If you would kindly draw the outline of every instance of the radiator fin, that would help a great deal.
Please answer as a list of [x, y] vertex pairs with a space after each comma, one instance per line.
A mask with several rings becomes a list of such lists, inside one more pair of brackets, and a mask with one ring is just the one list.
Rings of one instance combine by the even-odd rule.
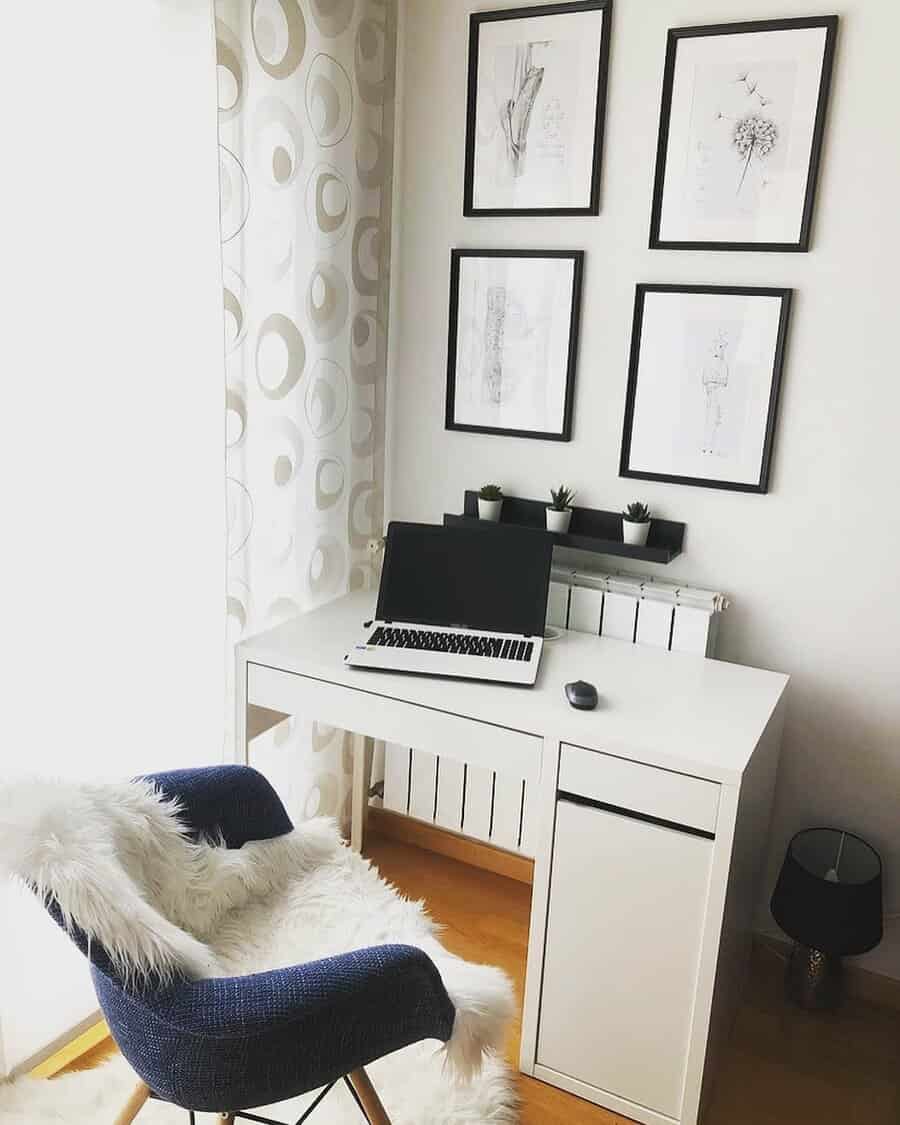
[[494, 845], [513, 851], [518, 849], [522, 806], [522, 779], [506, 774], [496, 774], [494, 785], [493, 815], [491, 828], [490, 841]]
[[412, 752], [412, 764], [410, 774], [409, 813], [413, 816], [423, 820], [434, 821], [438, 778], [438, 759], [435, 754], [415, 749]]
[[465, 799], [462, 823], [462, 830], [466, 835], [488, 843], [491, 838], [491, 823], [494, 783], [494, 772], [486, 768], [470, 765], [466, 767]]
[[668, 650], [670, 645], [675, 607], [666, 603], [649, 600], [642, 600], [639, 605], [635, 643], [647, 645]]
[[435, 821], [439, 826], [456, 831], [462, 831], [465, 766], [462, 762], [444, 757], [440, 759], [438, 775], [436, 812]]
[[384, 785], [383, 806], [387, 809], [406, 814], [409, 809], [409, 786], [411, 750], [393, 743], [386, 743], [384, 755]]
[[638, 608], [639, 602], [635, 597], [610, 592], [603, 595], [603, 611], [601, 631], [601, 636], [632, 642], [635, 638]]

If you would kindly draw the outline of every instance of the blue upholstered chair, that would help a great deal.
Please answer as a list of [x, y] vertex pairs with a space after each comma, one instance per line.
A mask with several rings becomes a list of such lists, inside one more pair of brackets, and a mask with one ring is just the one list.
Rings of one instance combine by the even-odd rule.
[[[422, 950], [401, 944], [372, 947], [289, 968], [240, 977], [131, 984], [123, 980], [104, 949], [89, 941], [76, 926], [67, 930], [89, 959], [97, 996], [116, 1043], [142, 1081], [115, 1125], [129, 1125], [149, 1096], [186, 1108], [193, 1123], [197, 1111], [218, 1112], [224, 1120], [271, 1121], [242, 1111], [251, 1107], [275, 1103], [324, 1087], [302, 1122], [337, 1081], [344, 1080], [370, 1125], [391, 1125], [363, 1066], [385, 1055], [423, 1039], [449, 1040], [456, 1014], [435, 965]], [[195, 837], [220, 838], [229, 849], [286, 834], [294, 828], [277, 794], [262, 775], [248, 767], [226, 766], [153, 775], [149, 778], [166, 797], [177, 800], [183, 817]], [[59, 908], [50, 900], [47, 906], [62, 925]]]

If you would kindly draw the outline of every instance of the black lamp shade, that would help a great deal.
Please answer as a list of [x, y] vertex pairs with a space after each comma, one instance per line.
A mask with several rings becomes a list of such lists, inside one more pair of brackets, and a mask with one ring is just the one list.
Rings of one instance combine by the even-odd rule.
[[777, 923], [788, 935], [801, 945], [837, 956], [861, 954], [875, 947], [882, 938], [882, 864], [878, 853], [856, 835], [829, 828], [814, 828], [799, 833], [791, 840], [771, 901], [771, 911]]

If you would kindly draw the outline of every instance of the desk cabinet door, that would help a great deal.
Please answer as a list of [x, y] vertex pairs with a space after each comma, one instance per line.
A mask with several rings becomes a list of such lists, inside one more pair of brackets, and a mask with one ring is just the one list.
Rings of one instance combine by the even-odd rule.
[[597, 808], [561, 800], [558, 805], [552, 869], [545, 964], [541, 1000], [537, 1062], [545, 1067], [676, 1119], [680, 1116], [713, 845], [712, 840]]

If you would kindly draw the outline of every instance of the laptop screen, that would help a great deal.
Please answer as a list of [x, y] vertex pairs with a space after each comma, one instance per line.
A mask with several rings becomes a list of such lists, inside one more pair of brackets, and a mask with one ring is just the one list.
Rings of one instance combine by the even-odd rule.
[[389, 525], [377, 610], [378, 620], [462, 627], [543, 636], [552, 554], [552, 537], [539, 530], [512, 527], [444, 526], [394, 522]]

